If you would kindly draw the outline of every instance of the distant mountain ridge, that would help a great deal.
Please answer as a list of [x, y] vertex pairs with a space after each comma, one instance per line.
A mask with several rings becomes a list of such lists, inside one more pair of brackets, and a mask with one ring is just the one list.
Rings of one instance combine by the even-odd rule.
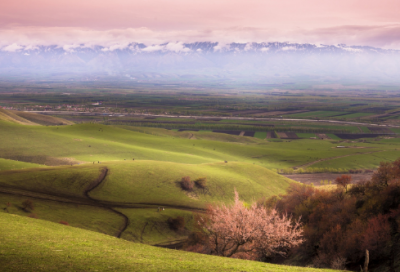
[[400, 73], [400, 50], [383, 49], [366, 46], [347, 46], [343, 44], [335, 45], [305, 44], [280, 42], [260, 43], [235, 43], [223, 44], [215, 42], [197, 42], [191, 43], [171, 42], [160, 44], [146, 45], [141, 43], [115, 44], [111, 46], [90, 46], [75, 44], [66, 45], [34, 46], [11, 44], [0, 49], [0, 71], [4, 74], [18, 74], [25, 73], [38, 74], [71, 73], [80, 75], [102, 73], [121, 76], [128, 80], [139, 80], [144, 78], [163, 79], [171, 79], [200, 80], [216, 78], [225, 80], [260, 81], [273, 78], [315, 77], [330, 77], [367, 79], [382, 83], [387, 82], [398, 82]]
[[324, 52], [327, 53], [344, 53], [348, 52], [359, 53], [400, 53], [400, 50], [389, 49], [385, 49], [367, 46], [348, 46], [344, 44], [333, 45], [313, 44], [303, 43], [305, 44], [283, 42], [241, 43], [237, 43], [221, 44], [217, 42], [197, 42], [191, 43], [172, 42], [159, 44], [147, 45], [141, 43], [117, 44], [110, 46], [92, 45], [90, 46], [82, 44], [52, 45], [37, 45], [39, 46], [13, 44], [0, 48], [0, 52], [19, 53], [26, 55], [33, 53], [40, 54], [53, 52], [54, 53], [77, 53], [100, 52], [110, 52], [114, 51], [119, 52], [146, 53], [176, 52], [187, 53], [201, 53], [234, 52], [249, 53], [260, 52], [264, 53], [271, 52], [287, 52], [300, 51], [306, 53]]

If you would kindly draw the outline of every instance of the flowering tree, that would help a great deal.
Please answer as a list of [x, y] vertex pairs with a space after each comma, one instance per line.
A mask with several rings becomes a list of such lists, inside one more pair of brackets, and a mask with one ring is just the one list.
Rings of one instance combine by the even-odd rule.
[[341, 175], [341, 176], [336, 178], [335, 181], [337, 185], [343, 187], [345, 190], [347, 194], [347, 188], [350, 183], [351, 185], [352, 177], [349, 175]]
[[199, 222], [208, 235], [208, 241], [213, 254], [229, 257], [236, 254], [245, 253], [252, 255], [265, 256], [272, 254], [286, 255], [287, 250], [303, 242], [301, 226], [299, 221], [292, 222], [291, 218], [286, 215], [281, 216], [274, 210], [268, 210], [263, 207], [259, 207], [255, 204], [248, 208], [240, 201], [238, 193], [235, 191], [235, 200], [234, 205], [230, 207], [225, 205], [212, 207], [209, 207], [206, 216], [200, 217]]

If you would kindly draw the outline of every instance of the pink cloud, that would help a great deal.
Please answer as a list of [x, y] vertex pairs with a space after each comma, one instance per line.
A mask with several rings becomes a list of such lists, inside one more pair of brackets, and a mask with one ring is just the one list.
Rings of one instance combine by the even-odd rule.
[[223, 43], [236, 42], [259, 42], [280, 41], [303, 42], [329, 44], [341, 43], [379, 46], [389, 48], [400, 48], [399, 19], [400, 0], [343, 0], [331, 1], [309, 0], [217, 0], [188, 1], [184, 0], [112, 0], [83, 1], [79, 0], [15, 0], [13, 1], [0, 1], [0, 46], [4, 47], [13, 44], [50, 44], [67, 45], [83, 43], [87, 45], [99, 44], [107, 46], [108, 50], [125, 46], [130, 42], [142, 42], [148, 44], [168, 43], [174, 50], [185, 50], [180, 44], [169, 42], [216, 41]]

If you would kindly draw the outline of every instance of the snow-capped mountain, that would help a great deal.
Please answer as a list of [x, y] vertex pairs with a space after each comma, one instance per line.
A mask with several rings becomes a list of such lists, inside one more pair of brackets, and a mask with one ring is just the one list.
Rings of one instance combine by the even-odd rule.
[[139, 43], [121, 44], [116, 43], [110, 46], [89, 46], [76, 44], [44, 46], [34, 46], [13, 44], [0, 48], [0, 72], [4, 74], [26, 72], [33, 73], [68, 73], [81, 74], [105, 72], [114, 75], [123, 75], [133, 80], [144, 74], [150, 75], [155, 74], [162, 78], [187, 76], [186, 78], [216, 77], [230, 79], [249, 79], [270, 77], [325, 76], [351, 77], [375, 79], [382, 81], [397, 81], [400, 76], [400, 51], [361, 46], [309, 44], [285, 43], [236, 43], [224, 44], [209, 42], [183, 43], [179, 42], [171, 42], [162, 44], [147, 45]]

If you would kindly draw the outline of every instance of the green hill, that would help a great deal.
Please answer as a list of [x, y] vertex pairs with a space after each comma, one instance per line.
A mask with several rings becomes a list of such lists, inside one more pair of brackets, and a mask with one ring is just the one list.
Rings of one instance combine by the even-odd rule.
[[74, 124], [74, 122], [66, 120], [65, 119], [51, 116], [33, 113], [29, 112], [17, 111], [8, 111], [29, 121], [33, 122], [40, 125], [70, 125]]
[[[205, 132], [178, 132], [161, 129], [152, 129], [85, 124], [61, 126], [28, 126], [2, 120], [0, 124], [0, 206], [11, 202], [10, 213], [35, 217], [55, 222], [66, 221], [72, 226], [88, 229], [134, 241], [150, 244], [173, 244], [185, 239], [192, 228], [193, 212], [202, 212], [208, 203], [229, 203], [233, 198], [233, 190], [237, 190], [244, 201], [251, 203], [261, 198], [283, 193], [291, 181], [277, 173], [275, 169], [314, 163], [335, 163], [335, 167], [346, 168], [352, 158], [363, 156], [359, 166], [373, 166], [386, 158], [392, 159], [397, 153], [398, 141], [387, 139], [381, 142], [357, 143], [342, 143], [349, 146], [356, 145], [363, 148], [335, 148], [335, 141], [301, 140], [270, 142], [260, 139]], [[207, 189], [195, 187], [190, 193], [181, 189], [179, 182], [184, 175], [192, 179], [207, 178]], [[167, 219], [179, 215], [185, 218], [185, 231], [178, 233], [168, 228]], [[34, 202], [35, 209], [27, 211], [21, 204], [28, 199]], [[100, 177], [101, 182], [95, 187], [91, 187]], [[158, 212], [157, 207], [165, 207], [164, 212]], [[104, 169], [108, 169], [106, 175], [101, 178]], [[376, 158], [376, 152], [384, 157]], [[351, 162], [355, 169], [357, 162]]]
[[286, 271], [332, 271], [334, 270], [306, 268], [268, 264], [264, 263], [205, 255], [153, 247], [137, 243], [129, 242], [106, 235], [40, 220], [12, 215], [0, 212], [0, 259], [1, 271], [116, 271], [253, 271], [281, 272]]
[[[392, 160], [398, 148], [397, 139], [364, 143], [340, 143], [351, 148], [335, 148], [337, 144], [333, 141], [311, 140], [307, 139], [277, 142], [268, 142], [260, 139], [240, 140], [250, 137], [240, 137], [236, 136], [222, 137], [217, 133], [201, 132], [193, 133], [197, 140], [186, 138], [189, 132], [177, 132], [161, 134], [160, 129], [148, 131], [147, 130], [135, 131], [109, 126], [94, 124], [84, 124], [68, 126], [47, 127], [43, 126], [26, 126], [0, 121], [0, 157], [33, 163], [51, 165], [60, 165], [99, 161], [146, 160], [167, 161], [194, 164], [230, 161], [253, 163], [269, 169], [279, 169], [303, 165], [324, 160], [324, 165], [329, 165], [329, 161], [342, 156], [348, 159], [355, 155], [371, 154], [368, 160], [360, 160], [352, 164], [352, 168], [367, 168], [375, 167], [383, 160]], [[332, 166], [336, 168], [347, 168], [349, 163], [337, 161]], [[389, 151], [377, 160], [373, 155], [381, 155], [374, 152]], [[232, 141], [238, 138], [237, 142]]]
[[[186, 238], [192, 227], [193, 212], [200, 212], [205, 209], [208, 203], [230, 203], [233, 199], [234, 188], [241, 194], [241, 198], [248, 202], [252, 202], [260, 198], [282, 193], [291, 181], [288, 179], [260, 166], [237, 162], [200, 164], [196, 165], [169, 162], [149, 161], [124, 161], [120, 162], [107, 162], [74, 166], [67, 166], [36, 168], [20, 170], [0, 171], [0, 203], [12, 203], [9, 212], [25, 216], [29, 215], [55, 222], [66, 221], [71, 225], [114, 235], [121, 229], [125, 221], [121, 214], [116, 214], [113, 209], [128, 217], [129, 221], [126, 232], [121, 233], [124, 239], [152, 244], [169, 243]], [[182, 190], [179, 182], [183, 176], [189, 176], [194, 180], [200, 177], [207, 178], [207, 185], [206, 189], [194, 187], [193, 191], [189, 192]], [[186, 223], [186, 232], [176, 233], [169, 229], [167, 222], [169, 217], [184, 216]], [[22, 202], [27, 199], [31, 199], [35, 206], [35, 210], [27, 211], [22, 209]], [[85, 195], [86, 190], [98, 180], [99, 176], [103, 178], [98, 186]], [[165, 207], [163, 213], [156, 210], [160, 206]], [[104, 169], [108, 169], [107, 174], [102, 176]], [[92, 215], [95, 210], [96, 217]]]
[[14, 123], [25, 125], [37, 125], [37, 124], [26, 119], [17, 115], [10, 111], [0, 108], [0, 121], [4, 121]]
[[39, 114], [27, 112], [17, 111], [11, 110], [7, 110], [0, 108], [0, 121], [5, 121], [18, 124], [25, 125], [69, 125], [74, 124], [73, 122], [60, 118]]

